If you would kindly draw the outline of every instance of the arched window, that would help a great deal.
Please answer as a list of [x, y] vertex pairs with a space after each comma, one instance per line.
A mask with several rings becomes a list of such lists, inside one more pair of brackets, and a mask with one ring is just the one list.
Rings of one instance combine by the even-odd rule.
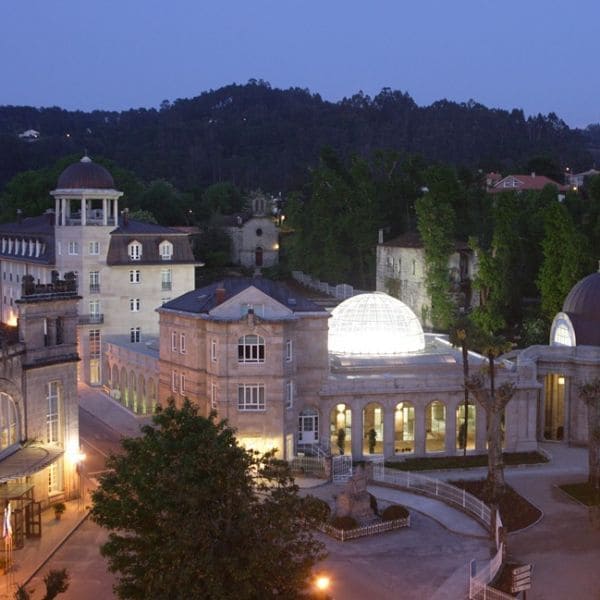
[[242, 336], [238, 341], [238, 362], [243, 363], [263, 363], [265, 360], [265, 348], [264, 339], [256, 334]]
[[414, 406], [409, 402], [401, 402], [396, 405], [394, 416], [394, 427], [395, 433], [394, 440], [395, 454], [412, 453], [415, 449], [415, 413]]
[[445, 405], [439, 401], [434, 401], [426, 408], [425, 415], [426, 441], [426, 452], [443, 452], [445, 448], [446, 420], [446, 414]]
[[352, 414], [351, 407], [343, 403], [339, 403], [331, 410], [330, 417], [330, 445], [334, 453], [339, 454], [351, 454], [351, 434]]
[[553, 343], [556, 345], [573, 346], [570, 333], [568, 328], [566, 324], [561, 322], [557, 326], [555, 330], [554, 335]]
[[171, 260], [173, 253], [173, 244], [166, 240], [160, 243], [159, 248], [159, 252], [161, 260]]
[[137, 241], [131, 241], [128, 246], [128, 253], [130, 260], [135, 261], [140, 261], [142, 254], [142, 244]]
[[466, 446], [466, 450], [474, 450], [476, 446], [476, 406], [470, 402], [467, 406], [467, 417], [465, 421], [465, 403], [461, 403], [457, 406], [456, 413], [456, 433], [457, 431], [456, 448], [459, 450], [464, 450]]
[[383, 416], [383, 410], [380, 404], [372, 402], [366, 405], [363, 410], [363, 454], [383, 454], [384, 429]]
[[0, 395], [0, 452], [17, 443], [18, 439], [18, 415], [16, 405], [12, 398], [7, 394], [3, 392]]

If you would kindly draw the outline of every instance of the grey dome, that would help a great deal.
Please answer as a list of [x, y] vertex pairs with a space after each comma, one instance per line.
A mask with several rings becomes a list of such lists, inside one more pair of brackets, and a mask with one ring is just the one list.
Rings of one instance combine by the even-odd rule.
[[70, 165], [63, 171], [59, 177], [57, 185], [57, 189], [114, 189], [114, 181], [112, 176], [107, 169], [91, 160], [88, 156], [84, 156], [81, 161]]
[[572, 323], [575, 333], [577, 345], [589, 345], [600, 346], [600, 271], [586, 277], [575, 284], [565, 299], [562, 312], [568, 315]]

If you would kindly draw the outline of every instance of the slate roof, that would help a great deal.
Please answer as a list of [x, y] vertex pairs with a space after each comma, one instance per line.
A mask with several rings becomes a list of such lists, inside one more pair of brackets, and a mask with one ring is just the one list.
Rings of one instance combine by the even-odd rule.
[[45, 246], [39, 257], [29, 256], [28, 252], [24, 255], [5, 252], [3, 254], [0, 246], [0, 256], [15, 261], [20, 261], [43, 264], [54, 264], [55, 258], [54, 217], [54, 213], [47, 213], [39, 216], [25, 218], [20, 222], [6, 223], [0, 224], [0, 238], [4, 237], [22, 240], [37, 240]]
[[[126, 223], [121, 219], [119, 226], [111, 232], [107, 260], [108, 265], [126, 265], [163, 264], [167, 266], [171, 264], [181, 264], [198, 263], [193, 254], [188, 234], [165, 226], [128, 219]], [[132, 261], [128, 254], [128, 244], [137, 240], [142, 246], [141, 260]], [[171, 260], [163, 260], [159, 253], [159, 244], [164, 241], [170, 241], [173, 245], [173, 253]]]
[[189, 292], [164, 304], [159, 310], [168, 309], [199, 314], [206, 314], [218, 305], [216, 297], [216, 290], [221, 287], [225, 289], [225, 301], [239, 294], [249, 287], [253, 286], [296, 313], [309, 312], [321, 312], [327, 314], [326, 310], [305, 297], [292, 290], [283, 283], [274, 281], [260, 277], [254, 278], [229, 278]]
[[562, 311], [568, 315], [574, 327], [577, 345], [587, 345], [600, 346], [600, 273], [593, 273], [575, 284], [564, 301]]

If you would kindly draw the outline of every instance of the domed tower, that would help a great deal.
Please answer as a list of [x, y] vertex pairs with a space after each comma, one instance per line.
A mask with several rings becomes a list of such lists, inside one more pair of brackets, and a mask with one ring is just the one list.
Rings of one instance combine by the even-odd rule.
[[66, 273], [73, 272], [77, 279], [80, 298], [78, 309], [79, 315], [79, 350], [81, 357], [80, 374], [91, 385], [101, 384], [101, 335], [106, 329], [104, 314], [109, 312], [109, 301], [108, 295], [111, 276], [106, 262], [111, 232], [119, 226], [119, 202], [122, 192], [116, 190], [113, 178], [107, 169], [93, 161], [86, 155], [79, 162], [69, 165], [59, 176], [56, 189], [50, 193], [55, 199], [55, 268], [59, 275], [64, 277]]
[[600, 346], [600, 271], [586, 277], [575, 284], [567, 296], [563, 304], [562, 311], [557, 314], [552, 325], [550, 337], [550, 345], [579, 346], [585, 345], [594, 346]]

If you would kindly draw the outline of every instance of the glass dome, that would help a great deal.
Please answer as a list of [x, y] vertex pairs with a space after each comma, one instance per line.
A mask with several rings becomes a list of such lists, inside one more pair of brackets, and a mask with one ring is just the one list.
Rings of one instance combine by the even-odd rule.
[[361, 294], [344, 301], [333, 310], [329, 325], [329, 351], [337, 354], [348, 355], [387, 355], [404, 354], [423, 350], [425, 346], [424, 334], [419, 321], [410, 308], [400, 301], [384, 293], [376, 292], [375, 293]]

